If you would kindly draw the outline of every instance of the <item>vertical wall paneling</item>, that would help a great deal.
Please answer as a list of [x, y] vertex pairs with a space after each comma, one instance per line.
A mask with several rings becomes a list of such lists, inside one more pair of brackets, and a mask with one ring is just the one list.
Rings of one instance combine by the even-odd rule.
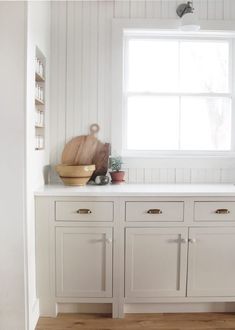
[[177, 1], [169, 1], [168, 4], [168, 18], [176, 18], [177, 16], [176, 11], [177, 5]]
[[150, 168], [145, 168], [144, 171], [144, 175], [145, 183], [149, 184], [147, 183], [152, 183], [152, 172]]
[[75, 25], [75, 21], [81, 18], [76, 16], [75, 20], [75, 2], [68, 2], [67, 7], [67, 64], [66, 77], [67, 81], [66, 96], [66, 142], [75, 135], [75, 128], [74, 119], [76, 110], [75, 109], [75, 97], [76, 93], [75, 92], [75, 70], [78, 60], [75, 61], [75, 45], [76, 47], [75, 36], [76, 32]]
[[129, 168], [128, 182], [131, 183], [136, 183], [137, 179], [137, 170], [134, 168]]
[[130, 16], [130, 1], [128, 0], [118, 1], [120, 0], [114, 0], [114, 18], [129, 18]]
[[191, 169], [187, 168], [186, 169], [182, 169], [178, 168], [180, 169], [176, 169], [176, 178], [175, 176], [176, 183], [190, 183], [191, 181]]
[[110, 141], [111, 131], [110, 133], [111, 111], [111, 74], [110, 76], [111, 68], [111, 44], [112, 32], [113, 2], [99, 1], [98, 24], [98, 85], [98, 115], [97, 122], [100, 124], [101, 130], [99, 134], [99, 138], [104, 141]]
[[144, 0], [140, 0], [136, 1], [132, 0], [130, 3], [130, 17], [133, 18], [145, 18], [146, 16], [146, 1]]
[[230, 0], [230, 19], [233, 20], [235, 19], [235, 1], [234, 0]]
[[222, 169], [221, 172], [221, 182], [226, 183], [231, 183], [235, 184], [235, 169]]
[[192, 183], [210, 183], [221, 182], [221, 173], [220, 169], [192, 169], [191, 180]]
[[136, 171], [136, 183], [145, 183], [145, 173], [143, 168], [138, 168]]
[[82, 50], [83, 38], [83, 6], [82, 2], [78, 1], [79, 2], [74, 2], [74, 35], [73, 33], [74, 41], [74, 54], [69, 55], [74, 59], [74, 64], [73, 71], [74, 69], [72, 85], [73, 83], [74, 85], [72, 88], [74, 92], [74, 96], [70, 96], [74, 98], [73, 110], [74, 108], [73, 119], [73, 136], [79, 135], [82, 131], [83, 113], [82, 93], [83, 79], [82, 72], [83, 74], [83, 54]]
[[146, 18], [160, 18], [161, 14], [161, 2], [160, 0], [158, 1], [146, 0]]
[[[74, 136], [88, 133], [89, 124], [97, 122], [101, 125], [100, 139], [109, 142], [111, 137], [111, 103], [112, 77], [111, 73], [112, 51], [112, 18], [119, 18], [149, 18], [170, 19], [176, 17], [176, 8], [183, 0], [101, 0], [99, 1], [53, 1], [51, 5], [52, 11], [52, 26], [51, 81], [51, 142], [51, 163], [54, 164], [59, 162], [64, 144]], [[125, 163], [126, 181], [134, 183], [200, 183], [235, 182], [235, 170], [231, 168], [224, 168], [220, 165], [216, 168], [191, 168], [192, 164], [184, 164], [185, 168], [166, 168], [162, 165], [155, 162], [157, 168], [146, 167], [135, 165], [129, 168]], [[235, 0], [194, 0], [194, 7], [200, 19], [227, 20], [235, 19]], [[57, 177], [51, 179], [56, 181]]]
[[225, 20], [229, 20], [231, 16], [231, 7], [230, 9], [231, 0], [224, 0], [223, 11], [223, 19]]
[[161, 1], [161, 18], [168, 18], [168, 13], [169, 1]]
[[201, 18], [200, 15], [201, 17], [200, 10], [200, 0], [194, 0], [193, 2], [193, 6], [195, 10], [195, 12], [196, 12], [199, 19]]
[[89, 126], [92, 123], [97, 122], [97, 80], [98, 82], [97, 73], [97, 53], [98, 49], [97, 45], [98, 41], [98, 1], [83, 1], [83, 31], [82, 54], [83, 61], [82, 72], [82, 116], [83, 120], [82, 125], [82, 133], [87, 135]]
[[215, 19], [219, 20], [223, 20], [224, 18], [224, 1], [222, 0], [216, 0], [215, 3]]
[[51, 58], [53, 59], [51, 62], [51, 68], [52, 72], [51, 77], [51, 117], [50, 121], [52, 126], [51, 133], [51, 138], [50, 142], [51, 150], [51, 161], [53, 164], [59, 161], [62, 149], [66, 140], [66, 117], [65, 113], [66, 103], [66, 54], [67, 51], [66, 46], [66, 29], [67, 13], [66, 2], [63, 1], [59, 2], [52, 2], [52, 49]]
[[208, 19], [208, 1], [206, 0], [200, 0], [200, 19]]
[[151, 179], [152, 183], [159, 183], [160, 181], [160, 169], [156, 168], [154, 168], [153, 170], [152, 168], [151, 175]]
[[208, 11], [207, 18], [213, 20], [216, 18], [216, 1], [214, 0], [208, 0]]

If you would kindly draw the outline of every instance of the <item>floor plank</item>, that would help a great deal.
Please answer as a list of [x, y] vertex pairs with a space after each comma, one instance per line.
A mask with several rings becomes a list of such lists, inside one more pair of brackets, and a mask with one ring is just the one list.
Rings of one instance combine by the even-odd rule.
[[213, 330], [235, 330], [235, 313], [196, 313], [192, 314], [187, 314], [127, 314], [124, 319], [112, 319], [110, 315], [84, 314], [59, 314], [57, 318], [48, 318], [40, 317], [36, 330], [116, 330]]

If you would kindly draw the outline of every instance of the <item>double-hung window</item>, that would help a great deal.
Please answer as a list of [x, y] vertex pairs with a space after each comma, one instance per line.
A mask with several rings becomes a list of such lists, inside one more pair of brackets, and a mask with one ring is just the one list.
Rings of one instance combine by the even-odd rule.
[[231, 151], [232, 104], [231, 59], [231, 41], [223, 38], [179, 37], [145, 35], [136, 35], [126, 34], [124, 38], [124, 63], [123, 86], [123, 150], [128, 154], [134, 153], [147, 154], [152, 151], [157, 152], [210, 152]]

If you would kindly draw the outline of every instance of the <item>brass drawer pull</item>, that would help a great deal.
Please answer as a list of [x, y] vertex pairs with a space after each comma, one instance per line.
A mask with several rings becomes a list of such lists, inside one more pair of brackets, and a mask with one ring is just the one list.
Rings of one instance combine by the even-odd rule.
[[217, 214], [228, 214], [231, 212], [227, 209], [218, 209], [214, 212]]
[[149, 214], [162, 214], [162, 210], [158, 209], [150, 209], [146, 212]]
[[76, 212], [76, 213], [81, 214], [90, 214], [93, 212], [89, 209], [78, 209]]

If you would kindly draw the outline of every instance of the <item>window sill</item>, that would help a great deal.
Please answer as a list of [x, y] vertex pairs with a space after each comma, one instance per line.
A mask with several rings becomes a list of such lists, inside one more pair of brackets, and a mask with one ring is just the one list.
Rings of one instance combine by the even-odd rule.
[[227, 153], [221, 153], [205, 154], [199, 153], [195, 154], [191, 153], [184, 154], [170, 153], [165, 154], [161, 153], [149, 155], [131, 154], [122, 153], [123, 161], [123, 168], [218, 168], [235, 168], [235, 152], [229, 152]]
[[179, 158], [191, 158], [198, 158], [209, 159], [213, 158], [213, 159], [217, 158], [222, 159], [231, 159], [235, 158], [235, 152], [233, 151], [220, 151], [222, 152], [207, 151], [203, 152], [199, 151], [167, 151], [150, 151], [144, 152], [146, 151], [122, 151], [122, 156], [126, 158], [145, 158], [143, 159], [150, 158], [174, 158], [172, 159]]

